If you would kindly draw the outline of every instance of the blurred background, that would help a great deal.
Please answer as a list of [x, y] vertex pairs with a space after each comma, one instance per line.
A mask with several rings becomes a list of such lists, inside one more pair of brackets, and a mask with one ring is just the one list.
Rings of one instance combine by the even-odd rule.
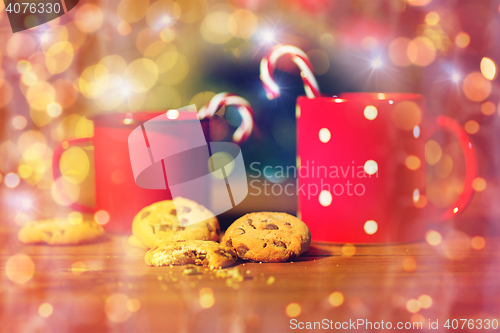
[[[51, 169], [52, 152], [55, 146], [68, 139], [93, 136], [92, 116], [105, 113], [130, 113], [147, 110], [164, 110], [196, 103], [198, 109], [217, 93], [226, 91], [238, 94], [250, 101], [255, 112], [255, 131], [242, 148], [246, 164], [257, 162], [261, 170], [268, 165], [275, 168], [295, 165], [296, 142], [295, 103], [297, 96], [304, 94], [299, 72], [290, 60], [279, 61], [276, 76], [282, 95], [276, 100], [267, 100], [259, 78], [259, 63], [263, 56], [276, 44], [292, 44], [305, 51], [312, 62], [322, 93], [330, 95], [356, 91], [419, 92], [427, 97], [429, 118], [441, 114], [451, 116], [461, 123], [477, 145], [479, 161], [479, 176], [473, 184], [477, 193], [469, 209], [455, 222], [454, 227], [473, 234], [498, 234], [498, 199], [500, 90], [496, 79], [499, 60], [500, 1], [494, 0], [227, 0], [160, 0], [81, 1], [71, 12], [48, 23], [13, 35], [3, 5], [0, 1], [0, 203], [3, 223], [18, 227], [28, 220], [68, 214], [71, 202], [93, 203], [93, 156], [90, 148], [73, 148], [64, 154], [61, 163], [62, 181], [69, 198], [62, 198], [56, 191]], [[463, 157], [458, 143], [452, 138], [438, 134], [425, 144], [428, 179], [427, 200], [438, 207], [445, 207], [454, 202], [463, 187]], [[283, 195], [257, 196], [252, 189], [246, 200], [224, 216], [228, 221], [246, 212], [260, 210], [296, 212], [296, 198]], [[241, 119], [232, 107], [220, 111], [211, 126], [211, 136], [214, 141], [229, 140]], [[293, 178], [268, 177], [259, 183], [296, 182]]]

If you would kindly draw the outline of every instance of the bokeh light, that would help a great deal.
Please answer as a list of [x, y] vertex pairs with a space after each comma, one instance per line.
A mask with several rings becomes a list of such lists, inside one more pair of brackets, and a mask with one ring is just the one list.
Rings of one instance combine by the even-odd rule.
[[479, 131], [480, 127], [479, 123], [477, 121], [473, 120], [469, 120], [464, 124], [464, 128], [467, 133], [471, 134], [475, 134]]
[[485, 190], [487, 185], [487, 183], [485, 179], [480, 177], [476, 177], [472, 182], [472, 186], [475, 191], [480, 192]]
[[79, 90], [85, 97], [90, 98], [95, 98], [105, 93], [109, 83], [109, 73], [106, 67], [101, 64], [97, 64], [88, 67], [84, 70], [79, 79]]
[[421, 308], [426, 309], [430, 308], [431, 307], [433, 302], [431, 297], [428, 295], [422, 294], [418, 299], [419, 304]]
[[188, 23], [192, 23], [198, 21], [203, 18], [208, 10], [209, 6], [208, 1], [204, 0], [192, 0], [188, 1], [181, 1], [177, 2], [181, 9], [181, 15], [178, 20]]
[[415, 102], [409, 101], [403, 101], [396, 104], [392, 112], [392, 119], [395, 125], [400, 129], [408, 131], [413, 130], [414, 127], [420, 124], [422, 116], [422, 112], [419, 106]]
[[431, 2], [433, 0], [407, 0], [407, 3], [412, 6], [425, 6]]
[[291, 318], [294, 318], [300, 315], [302, 310], [301, 307], [298, 303], [291, 303], [287, 305], [285, 311], [286, 315]]
[[340, 292], [337, 291], [330, 294], [328, 299], [330, 304], [335, 307], [337, 307], [343, 304], [344, 300], [344, 295]]
[[433, 43], [429, 38], [425, 37], [417, 37], [411, 41], [408, 45], [407, 51], [407, 55], [410, 62], [418, 66], [424, 67], [429, 65], [435, 60], [436, 56], [436, 49]]
[[107, 317], [111, 322], [118, 323], [122, 323], [128, 320], [131, 316], [132, 312], [128, 309], [127, 304], [130, 298], [126, 295], [121, 293], [114, 293], [107, 298], [104, 309], [105, 313]]
[[190, 99], [189, 105], [195, 104], [196, 105], [196, 109], [198, 110], [202, 107], [208, 104], [212, 98], [216, 95], [216, 93], [209, 91], [205, 91], [198, 93]]
[[176, 2], [169, 0], [160, 0], [151, 4], [146, 14], [146, 21], [149, 26], [154, 29], [160, 30], [166, 27], [173, 25], [181, 15], [181, 9], [180, 5]]
[[141, 303], [138, 299], [132, 298], [127, 301], [127, 309], [131, 312], [138, 312], [141, 307]]
[[[177, 53], [176, 57], [176, 61], [170, 66], [163, 67], [162, 64], [165, 64], [167, 62], [165, 58], [161, 57], [157, 60], [157, 64], [159, 71], [158, 82], [165, 85], [171, 86], [176, 85], [183, 81], [186, 77], [189, 72], [189, 62], [186, 56], [181, 53]], [[167, 58], [174, 56], [171, 53]], [[162, 60], [160, 65], [160, 59]]]
[[210, 308], [215, 304], [215, 300], [212, 289], [207, 287], [200, 289], [199, 296], [199, 303], [201, 307], [206, 309]]
[[[101, 28], [104, 19], [104, 15], [101, 9], [96, 5], [87, 3], [79, 6], [75, 14], [75, 23], [77, 27], [81, 30], [86, 33], [92, 33], [97, 31]], [[140, 3], [141, 1], [137, 0], [135, 1], [126, 1], [129, 3]]]
[[495, 62], [491, 59], [486, 57], [483, 57], [480, 64], [481, 74], [482, 72], [483, 76], [489, 80], [493, 80], [496, 76], [497, 73], [496, 66]]
[[431, 26], [437, 25], [439, 23], [440, 19], [440, 15], [436, 12], [430, 12], [426, 14], [425, 19], [425, 23]]
[[427, 163], [431, 165], [436, 165], [434, 164], [438, 163], [441, 158], [442, 154], [442, 150], [440, 146], [437, 142], [433, 140], [430, 140], [426, 142], [425, 147], [425, 159]]
[[121, 0], [118, 5], [117, 12], [118, 17], [123, 21], [130, 23], [136, 22], [142, 19], [146, 14], [148, 10], [149, 6], [149, 0], [137, 0], [133, 1], [125, 0]]
[[473, 72], [466, 76], [463, 82], [462, 88], [465, 95], [469, 100], [476, 102], [481, 102], [490, 96], [492, 89], [492, 85], [490, 81], [484, 77], [481, 73], [477, 72]]
[[15, 173], [9, 173], [5, 175], [4, 180], [5, 185], [9, 188], [13, 188], [17, 187], [20, 183], [20, 179], [18, 175]]
[[434, 230], [429, 230], [426, 234], [425, 236], [427, 243], [433, 246], [436, 246], [440, 244], [442, 240], [442, 237], [440, 233]]
[[411, 63], [407, 50], [409, 45], [411, 41], [409, 38], [400, 37], [395, 39], [390, 43], [388, 53], [391, 60], [394, 64], [400, 66], [405, 67], [411, 65], [412, 61]]
[[125, 79], [130, 89], [137, 93], [141, 93], [146, 91], [150, 89], [155, 83], [158, 77], [158, 69], [154, 61], [146, 58], [137, 59], [130, 63], [125, 72]]
[[440, 178], [444, 178], [448, 177], [451, 173], [452, 172], [454, 163], [452, 157], [448, 154], [443, 154], [443, 155], [439, 162], [437, 163], [436, 168], [436, 173]]
[[74, 51], [73, 47], [71, 43], [66, 41], [62, 41], [55, 44], [50, 47], [46, 54], [46, 64], [48, 71], [52, 74], [57, 74], [63, 72], [68, 69], [71, 64], [73, 60], [74, 55]]
[[24, 284], [28, 282], [33, 278], [35, 271], [35, 265], [31, 258], [27, 255], [22, 253], [18, 253], [8, 258], [5, 265], [5, 274], [8, 279], [13, 282], [17, 284]]
[[73, 263], [71, 267], [71, 272], [76, 275], [80, 275], [87, 271], [87, 267], [85, 263], [81, 261], [77, 261]]
[[121, 21], [117, 26], [117, 32], [122, 36], [127, 36], [131, 33], [132, 29], [131, 25], [127, 22]]
[[203, 20], [200, 27], [201, 34], [204, 39], [209, 42], [213, 44], [222, 44], [228, 42], [234, 35], [230, 32], [238, 29], [238, 25], [234, 17], [226, 12], [222, 11], [216, 11], [207, 15]]
[[486, 243], [485, 239], [482, 237], [480, 236], [476, 236], [471, 239], [471, 247], [476, 250], [481, 250], [485, 247]]
[[403, 270], [407, 272], [412, 272], [416, 269], [417, 265], [417, 264], [416, 260], [412, 257], [408, 257], [403, 260], [402, 265]]
[[494, 103], [489, 101], [485, 101], [487, 102], [482, 103], [481, 108], [481, 112], [485, 115], [491, 115], [495, 113], [496, 109], [496, 107]]
[[420, 158], [414, 155], [410, 155], [406, 157], [405, 162], [405, 166], [409, 169], [413, 171], [419, 169], [421, 165], [421, 161]]
[[13, 117], [11, 123], [13, 127], [17, 130], [23, 130], [27, 125], [27, 118], [21, 115], [17, 115]]
[[62, 108], [60, 104], [53, 102], [48, 105], [46, 111], [49, 116], [55, 118], [61, 115], [62, 111]]
[[244, 9], [240, 9], [233, 12], [229, 20], [228, 21], [232, 23], [228, 27], [231, 34], [235, 37], [246, 39], [250, 38], [255, 32], [258, 24], [258, 20], [254, 13], [250, 11]]
[[78, 225], [82, 223], [83, 221], [83, 214], [77, 211], [73, 211], [68, 214], [68, 222], [72, 225]]
[[103, 225], [107, 224], [109, 222], [110, 218], [110, 216], [108, 212], [104, 210], [98, 210], [94, 215], [94, 219], [98, 224]]
[[346, 244], [341, 247], [341, 252], [342, 256], [347, 257], [351, 257], [355, 255], [356, 253], [356, 247], [352, 244]]
[[90, 163], [87, 155], [83, 149], [79, 147], [71, 147], [66, 150], [63, 153], [60, 160], [60, 168], [63, 178], [67, 181], [74, 184], [81, 184], [87, 177], [89, 173], [90, 167]]
[[466, 48], [470, 43], [470, 35], [465, 32], [461, 32], [455, 36], [455, 44], [460, 48]]
[[416, 313], [420, 311], [421, 307], [417, 299], [411, 299], [407, 301], [406, 305], [406, 309], [411, 313]]
[[43, 303], [39, 306], [38, 311], [39, 315], [44, 318], [47, 318], [51, 316], [53, 312], [53, 306], [49, 303]]
[[312, 50], [308, 52], [307, 53], [307, 54], [312, 65], [313, 66], [314, 72], [317, 75], [321, 75], [326, 74], [330, 67], [330, 61], [327, 54], [321, 50]]

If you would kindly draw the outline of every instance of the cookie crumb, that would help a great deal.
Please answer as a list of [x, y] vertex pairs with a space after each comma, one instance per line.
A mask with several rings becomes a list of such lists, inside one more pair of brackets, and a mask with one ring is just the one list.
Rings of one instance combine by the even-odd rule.
[[215, 271], [215, 275], [216, 277], [225, 278], [229, 280], [235, 280], [239, 282], [243, 281], [243, 277], [237, 267], [233, 267], [235, 268], [219, 270]]
[[268, 285], [272, 285], [276, 280], [274, 276], [271, 276], [267, 279], [266, 284]]
[[185, 275], [194, 275], [201, 274], [199, 267], [195, 266], [189, 266], [183, 270], [182, 274]]

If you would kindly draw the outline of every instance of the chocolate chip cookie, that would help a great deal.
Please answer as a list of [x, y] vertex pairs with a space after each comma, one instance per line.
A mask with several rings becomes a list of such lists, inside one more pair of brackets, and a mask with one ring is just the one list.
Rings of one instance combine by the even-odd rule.
[[311, 238], [310, 232], [306, 224], [299, 219], [286, 213], [260, 212], [248, 214], [238, 219], [228, 228], [221, 241], [221, 244], [233, 248], [241, 259], [265, 262], [282, 262], [296, 257], [305, 252], [309, 249]]
[[203, 206], [191, 200], [178, 197], [173, 200], [167, 200], [158, 202], [144, 208], [136, 215], [133, 221], [132, 228], [133, 235], [143, 244], [148, 248], [152, 248], [166, 242], [173, 242], [181, 240], [194, 240], [217, 241], [219, 238], [220, 229], [218, 221], [214, 214]]
[[45, 243], [51, 245], [72, 245], [90, 242], [100, 239], [106, 234], [102, 226], [92, 220], [86, 220], [76, 223], [72, 223], [65, 219], [49, 219], [51, 220], [30, 221], [21, 228], [18, 234], [18, 239], [25, 244], [38, 243]]
[[200, 266], [206, 266], [213, 269], [230, 266], [237, 260], [237, 256], [233, 250], [213, 241], [187, 240], [167, 243], [151, 249], [145, 254], [145, 261], [147, 265], [155, 267], [173, 265], [188, 265], [192, 264]]

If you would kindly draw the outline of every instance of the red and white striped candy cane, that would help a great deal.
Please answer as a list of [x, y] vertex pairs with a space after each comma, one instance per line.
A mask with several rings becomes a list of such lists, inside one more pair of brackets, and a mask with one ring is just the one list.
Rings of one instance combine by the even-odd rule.
[[263, 83], [268, 99], [274, 99], [280, 95], [280, 90], [274, 79], [274, 72], [277, 60], [284, 55], [291, 55], [292, 59], [301, 71], [301, 75], [304, 85], [306, 96], [310, 98], [318, 97], [321, 95], [319, 89], [318, 84], [314, 75], [312, 66], [307, 55], [297, 47], [289, 45], [276, 45], [262, 60], [260, 66], [260, 77]]
[[236, 143], [240, 143], [246, 140], [251, 134], [253, 127], [253, 111], [248, 101], [240, 96], [230, 93], [223, 92], [216, 95], [211, 99], [209, 103], [201, 108], [198, 113], [199, 119], [211, 117], [222, 107], [231, 105], [236, 106], [242, 119], [241, 124], [233, 134], [233, 141]]

